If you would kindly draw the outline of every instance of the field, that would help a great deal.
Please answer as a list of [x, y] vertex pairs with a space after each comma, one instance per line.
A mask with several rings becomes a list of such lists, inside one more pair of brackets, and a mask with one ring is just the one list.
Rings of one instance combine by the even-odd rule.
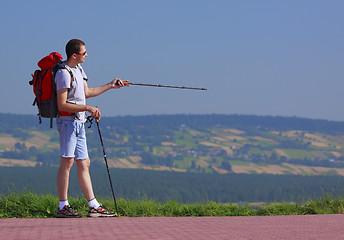
[[244, 173], [267, 174], [284, 174], [307, 175], [337, 175], [344, 176], [344, 169], [342, 168], [315, 167], [299, 165], [284, 163], [277, 165], [269, 164], [271, 165], [259, 164], [250, 163], [247, 165], [241, 165], [240, 162], [237, 166], [235, 161], [232, 165], [232, 171], [235, 173]]
[[[174, 165], [170, 166], [153, 164], [144, 164], [140, 155], [131, 152], [126, 156], [116, 158], [116, 154], [109, 154], [109, 166], [119, 168], [146, 169], [179, 171], [184, 172], [190, 169], [192, 162], [194, 162], [193, 169], [210, 169], [222, 174], [230, 172], [236, 173], [275, 174], [329, 175], [339, 175], [344, 176], [344, 169], [334, 167], [312, 166], [303, 165], [301, 160], [298, 164], [289, 163], [287, 159], [326, 159], [334, 162], [343, 157], [344, 137], [332, 136], [316, 133], [311, 134], [300, 131], [274, 132], [270, 132], [270, 138], [258, 136], [246, 136], [244, 131], [236, 129], [216, 129], [207, 134], [189, 129], [177, 133], [178, 139], [171, 141], [177, 137], [169, 136], [169, 141], [162, 141], [159, 146], [151, 146], [152, 155], [161, 156], [184, 154], [184, 157], [179, 160], [174, 160]], [[43, 151], [49, 151], [53, 149], [58, 150], [58, 143], [50, 141], [52, 133], [48, 131], [43, 132], [31, 130], [29, 132], [31, 137], [25, 140], [22, 140], [9, 134], [0, 134], [0, 146], [2, 151], [16, 151], [15, 145], [19, 143], [29, 148], [34, 147]], [[26, 159], [2, 158], [0, 160], [0, 166], [21, 166], [34, 167], [37, 163], [34, 158]], [[307, 143], [311, 146], [307, 149], [280, 148], [277, 140], [281, 137], [306, 144]], [[274, 154], [276, 159], [285, 159], [285, 162], [279, 162], [275, 164], [271, 162], [265, 162], [257, 163], [244, 159], [253, 156], [263, 157], [267, 158], [270, 157]], [[221, 157], [218, 151], [223, 151], [227, 157], [228, 161], [231, 165], [231, 169], [223, 169], [220, 162], [223, 162], [223, 152]], [[116, 146], [110, 146], [114, 144], [110, 139], [106, 138], [107, 142], [107, 150], [111, 152], [116, 151]], [[203, 149], [202, 145], [206, 147], [207, 151], [214, 154], [202, 154], [197, 149]], [[123, 137], [122, 145], [126, 145], [127, 139]], [[247, 148], [246, 152], [241, 150]], [[97, 160], [101, 160], [101, 156]]]

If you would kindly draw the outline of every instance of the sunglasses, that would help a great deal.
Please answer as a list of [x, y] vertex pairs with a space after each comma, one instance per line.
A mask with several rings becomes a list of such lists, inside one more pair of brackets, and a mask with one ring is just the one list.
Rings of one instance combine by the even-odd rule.
[[75, 53], [77, 54], [85, 56], [87, 52], [86, 51], [83, 53]]

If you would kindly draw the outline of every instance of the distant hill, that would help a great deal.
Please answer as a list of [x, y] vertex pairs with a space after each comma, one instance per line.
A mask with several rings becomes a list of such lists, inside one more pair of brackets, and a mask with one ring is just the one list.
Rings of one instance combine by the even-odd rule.
[[[251, 115], [159, 115], [112, 117], [103, 117], [100, 124], [110, 167], [120, 168], [162, 170], [181, 172], [228, 173], [273, 174], [322, 175], [344, 175], [344, 122], [288, 117], [259, 116]], [[58, 135], [56, 129], [49, 129], [49, 119], [43, 119], [43, 125], [38, 124], [38, 117], [29, 115], [0, 114], [0, 166], [55, 166], [59, 164], [58, 149]], [[103, 156], [96, 127], [92, 126], [88, 131], [88, 143], [92, 164], [96, 167], [103, 164]]]

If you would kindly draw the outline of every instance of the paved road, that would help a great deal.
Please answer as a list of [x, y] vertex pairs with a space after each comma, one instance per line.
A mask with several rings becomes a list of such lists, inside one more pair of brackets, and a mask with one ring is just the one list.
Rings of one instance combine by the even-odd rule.
[[344, 239], [344, 215], [339, 215], [316, 215], [294, 216], [242, 217], [148, 217], [128, 218], [124, 217], [116, 218], [92, 218], [68, 219], [0, 219], [0, 239], [12, 240], [17, 239], [74, 239], [103, 239], [144, 239], [154, 240], [185, 239], [233, 239], [237, 240], [244, 239], [303, 239], [316, 239], [327, 240]]

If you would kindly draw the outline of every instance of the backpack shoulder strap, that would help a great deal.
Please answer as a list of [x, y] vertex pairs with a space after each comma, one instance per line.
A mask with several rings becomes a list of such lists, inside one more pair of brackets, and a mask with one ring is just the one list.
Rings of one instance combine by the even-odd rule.
[[83, 73], [83, 69], [79, 63], [77, 66], [77, 67], [80, 71], [82, 73], [83, 79], [83, 80], [88, 81], [88, 80]]
[[69, 72], [71, 76], [71, 87], [74, 80], [74, 74], [72, 70], [69, 66], [65, 64], [64, 68], [67, 69], [68, 73]]
[[65, 62], [60, 60], [56, 63], [55, 63], [53, 71], [54, 73], [54, 77], [55, 79], [56, 72], [60, 69], [65, 69], [69, 72], [71, 76], [71, 80], [70, 87], [72, 87], [72, 84], [74, 80], [74, 74], [71, 68], [66, 64], [65, 63]]

